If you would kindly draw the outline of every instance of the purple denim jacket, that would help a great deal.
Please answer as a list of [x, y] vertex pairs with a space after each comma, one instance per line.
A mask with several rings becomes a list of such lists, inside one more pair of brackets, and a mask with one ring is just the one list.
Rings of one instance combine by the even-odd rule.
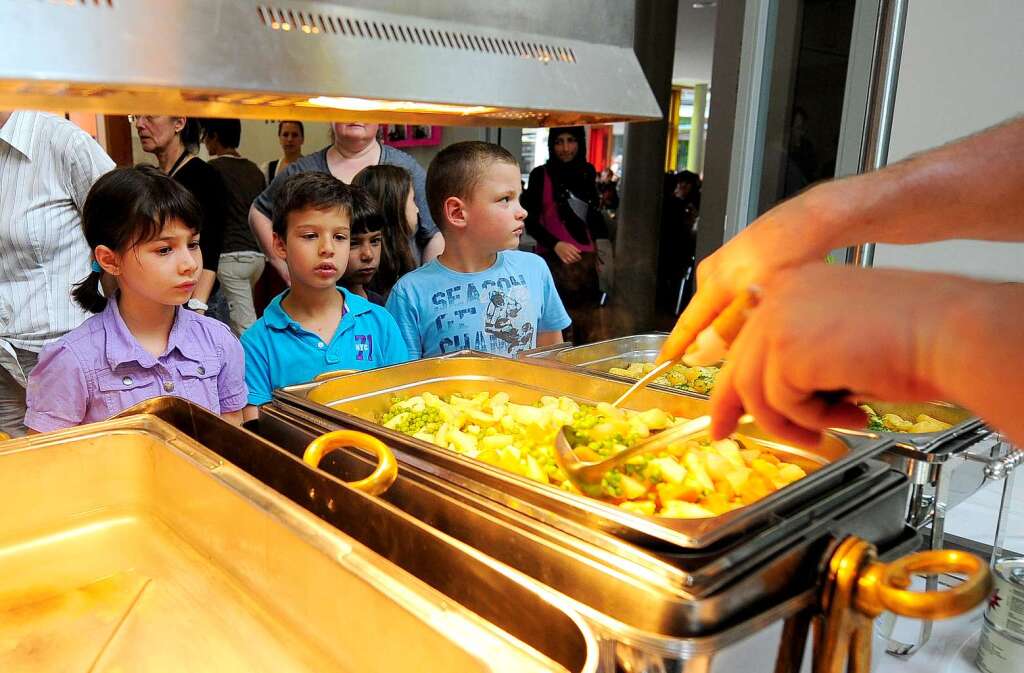
[[169, 336], [167, 350], [159, 357], [154, 357], [135, 340], [120, 315], [116, 301], [109, 301], [105, 310], [44, 349], [28, 380], [26, 426], [37, 431], [44, 432], [106, 419], [139, 402], [162, 395], [179, 396], [219, 414], [239, 410], [247, 404], [247, 388], [244, 381], [244, 354], [240, 343], [227, 326], [213, 319], [179, 308]]

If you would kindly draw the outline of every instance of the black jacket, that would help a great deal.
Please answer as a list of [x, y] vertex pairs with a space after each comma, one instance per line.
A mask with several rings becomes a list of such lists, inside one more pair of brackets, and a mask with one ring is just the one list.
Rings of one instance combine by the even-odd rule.
[[[598, 208], [599, 201], [596, 186], [596, 172], [592, 165], [586, 163], [579, 179], [570, 186], [553, 185], [558, 210], [569, 233], [580, 243], [587, 243], [587, 232], [592, 241], [608, 237], [607, 226]], [[521, 203], [528, 213], [525, 222], [526, 231], [541, 245], [552, 251], [558, 239], [541, 225], [540, 219], [543, 207], [543, 198], [545, 174], [547, 164], [536, 167], [530, 174], [528, 184], [522, 195]], [[577, 217], [566, 204], [566, 196], [565, 191], [570, 189], [575, 196], [589, 203], [586, 222]]]

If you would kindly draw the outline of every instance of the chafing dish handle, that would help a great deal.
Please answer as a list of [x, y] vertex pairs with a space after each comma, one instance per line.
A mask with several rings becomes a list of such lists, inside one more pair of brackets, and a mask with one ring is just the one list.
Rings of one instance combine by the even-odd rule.
[[350, 487], [371, 495], [381, 495], [395, 482], [397, 475], [397, 462], [391, 450], [382, 442], [374, 437], [364, 433], [348, 430], [339, 430], [323, 434], [310, 442], [303, 455], [303, 461], [317, 469], [323, 456], [332, 451], [347, 447], [361, 448], [373, 452], [376, 456], [378, 462], [373, 472], [364, 479], [347, 483]]
[[[942, 619], [962, 614], [982, 602], [992, 591], [992, 577], [986, 564], [979, 558], [969, 553], [952, 550], [937, 550], [913, 553], [890, 563], [879, 562], [874, 546], [855, 537], [848, 537], [839, 544], [828, 563], [828, 575], [822, 594], [822, 615], [815, 621], [813, 673], [867, 673], [870, 669], [872, 620], [886, 610], [898, 615], [921, 619]], [[948, 572], [964, 573], [967, 577], [961, 584], [947, 591], [919, 592], [909, 591], [913, 574], [939, 574]]]
[[993, 459], [983, 460], [985, 463], [984, 474], [987, 479], [996, 480], [1000, 480], [1004, 478], [1011, 472], [1019, 466], [1024, 463], [1024, 451], [1009, 444], [1009, 448], [1007, 454], [999, 458]]

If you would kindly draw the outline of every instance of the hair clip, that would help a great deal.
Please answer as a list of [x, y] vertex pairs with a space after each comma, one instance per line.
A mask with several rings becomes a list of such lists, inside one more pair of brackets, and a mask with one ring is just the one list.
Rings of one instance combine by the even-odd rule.
[[91, 263], [91, 271], [94, 273], [102, 273], [103, 270], [98, 261], [94, 260]]

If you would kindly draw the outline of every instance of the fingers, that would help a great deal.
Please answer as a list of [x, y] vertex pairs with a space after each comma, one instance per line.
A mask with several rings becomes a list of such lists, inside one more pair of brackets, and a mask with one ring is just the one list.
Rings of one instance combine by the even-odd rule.
[[805, 447], [816, 447], [820, 441], [820, 432], [816, 429], [803, 427], [791, 421], [785, 414], [785, 410], [774, 407], [766, 398], [765, 391], [766, 358], [771, 355], [761, 332], [762, 326], [753, 319], [742, 331], [730, 351], [728, 363], [719, 375], [711, 401], [712, 426], [711, 433], [713, 438], [722, 439], [735, 430], [738, 419], [744, 413], [752, 414], [761, 428], [780, 439]]
[[680, 316], [671, 333], [664, 343], [657, 359], [657, 363], [680, 359], [686, 349], [703, 329], [708, 326], [732, 299], [733, 293], [725, 284], [712, 281], [700, 284], [698, 291]]

